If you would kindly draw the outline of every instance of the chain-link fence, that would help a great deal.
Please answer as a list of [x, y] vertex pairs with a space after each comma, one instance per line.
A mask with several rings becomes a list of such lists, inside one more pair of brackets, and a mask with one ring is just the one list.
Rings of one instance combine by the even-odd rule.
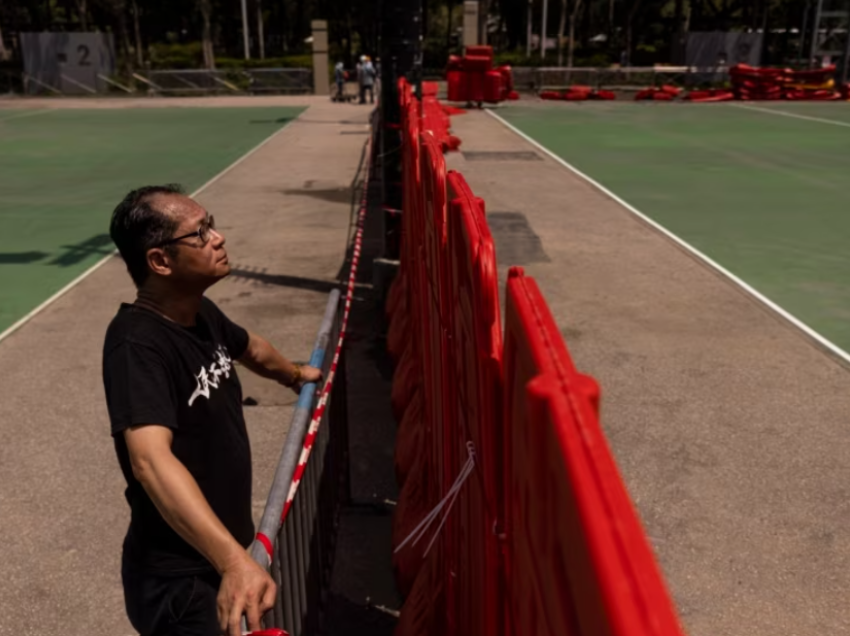
[[313, 70], [305, 68], [259, 68], [255, 69], [225, 69], [217, 70], [195, 69], [138, 71], [127, 77], [110, 77], [98, 75], [96, 86], [84, 86], [77, 82], [72, 82], [66, 78], [57, 85], [17, 71], [0, 71], [0, 94], [53, 95], [108, 94], [113, 95], [132, 94], [176, 96], [235, 94], [311, 94], [313, 90]]
[[589, 86], [597, 90], [632, 91], [652, 86], [659, 86], [667, 84], [688, 88], [721, 85], [729, 81], [728, 67], [699, 68], [695, 67], [625, 67], [621, 68], [513, 67], [514, 84], [518, 91], [537, 92], [545, 90], [565, 90], [574, 85]]
[[159, 70], [135, 74], [134, 78], [146, 86], [148, 91], [161, 94], [208, 94], [237, 93], [260, 94], [272, 93], [289, 94], [300, 94], [311, 93], [313, 89], [313, 70], [300, 68], [263, 68], [257, 69], [197, 70]]

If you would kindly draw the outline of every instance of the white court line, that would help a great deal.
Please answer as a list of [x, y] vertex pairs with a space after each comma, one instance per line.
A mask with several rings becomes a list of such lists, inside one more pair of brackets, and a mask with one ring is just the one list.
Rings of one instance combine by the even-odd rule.
[[748, 105], [738, 104], [726, 104], [739, 109], [768, 113], [775, 115], [783, 116], [832, 125], [850, 128], [850, 123], [798, 114], [784, 111]]
[[566, 161], [521, 131], [488, 108], [487, 113], [499, 121], [508, 128], [610, 198], [701, 261], [740, 287], [749, 294], [796, 327], [829, 351], [846, 362], [850, 363], [850, 354], [820, 334], [769, 299], [732, 273], [685, 241], [645, 215], [602, 185], [570, 164]]
[[[101, 267], [118, 253], [116, 249], [111, 253], [96, 263], [8, 328], [0, 334], [0, 341], [5, 339], [46, 308], [82, 281]], [[288, 129], [291, 123], [299, 118], [300, 114], [280, 129], [254, 147], [189, 195], [191, 197], [195, 197], [241, 163], [259, 150], [283, 132]]]
[[47, 113], [56, 109], [46, 108], [32, 111], [28, 111], [7, 117], [0, 118], [0, 123], [14, 119], [16, 119]]

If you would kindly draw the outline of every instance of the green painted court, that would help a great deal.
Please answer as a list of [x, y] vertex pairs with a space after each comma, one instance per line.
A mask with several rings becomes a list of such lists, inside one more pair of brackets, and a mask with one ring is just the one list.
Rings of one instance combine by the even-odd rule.
[[846, 351], [850, 347], [850, 103], [719, 104], [565, 103], [533, 103], [525, 106], [520, 103], [497, 111], [505, 120], [745, 282], [798, 319]]
[[259, 108], [135, 108], [84, 110], [56, 109], [42, 111], [0, 110], [0, 300], [0, 333], [115, 249], [107, 233], [111, 211], [127, 191], [144, 184], [178, 182], [191, 193], [294, 118], [304, 109], [291, 107]]

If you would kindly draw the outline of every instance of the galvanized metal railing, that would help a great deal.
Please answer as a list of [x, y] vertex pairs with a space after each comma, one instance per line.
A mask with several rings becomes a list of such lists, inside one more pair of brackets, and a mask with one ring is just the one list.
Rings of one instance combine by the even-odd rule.
[[[265, 509], [251, 553], [255, 560], [270, 571], [278, 587], [278, 597], [275, 606], [264, 618], [265, 627], [282, 627], [292, 636], [309, 636], [320, 632], [323, 602], [330, 582], [341, 505], [349, 500], [347, 408], [345, 390], [345, 352], [341, 346], [335, 368], [336, 380], [327, 396], [308, 461], [304, 457], [305, 437], [311, 434], [309, 428], [317, 400], [316, 384], [305, 385], [302, 389], [276, 471]], [[310, 360], [311, 366], [321, 367], [328, 378], [342, 326], [344, 307], [338, 290], [332, 290]], [[294, 481], [299, 485], [293, 501], [288, 502]]]

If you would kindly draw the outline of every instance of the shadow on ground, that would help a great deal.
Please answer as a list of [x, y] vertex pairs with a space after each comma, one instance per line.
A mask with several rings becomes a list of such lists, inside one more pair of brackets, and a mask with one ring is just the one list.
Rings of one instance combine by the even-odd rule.
[[237, 265], [231, 271], [230, 276], [234, 279], [244, 281], [254, 281], [265, 284], [295, 288], [327, 294], [334, 289], [338, 288], [344, 291], [342, 285], [337, 282], [278, 274], [269, 274], [264, 270], [260, 271], [255, 268]]

